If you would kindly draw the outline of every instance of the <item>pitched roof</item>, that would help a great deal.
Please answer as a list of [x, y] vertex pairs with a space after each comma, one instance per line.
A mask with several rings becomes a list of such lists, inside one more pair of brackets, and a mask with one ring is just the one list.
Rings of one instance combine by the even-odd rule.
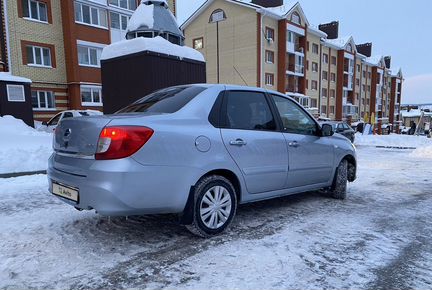
[[335, 39], [325, 39], [324, 42], [325, 43], [330, 45], [338, 49], [343, 50], [341, 49], [345, 50], [348, 44], [351, 43], [354, 50], [356, 51], [355, 43], [353, 37], [351, 36], [347, 36], [343, 37]]
[[[259, 13], [264, 14], [267, 16], [277, 19], [282, 19], [286, 17], [294, 8], [298, 8], [306, 22], [309, 26], [309, 23], [306, 17], [300, 4], [297, 0], [284, 0], [284, 5], [276, 7], [269, 8], [258, 5], [251, 2], [253, 0], [225, 0], [225, 1], [245, 7], [251, 9], [253, 9]], [[215, 1], [213, 0], [207, 0], [179, 27], [183, 30], [211, 4]]]
[[30, 79], [22, 77], [12, 75], [11, 73], [7, 72], [0, 72], [0, 81], [9, 82], [29, 83], [33, 83], [32, 82]]

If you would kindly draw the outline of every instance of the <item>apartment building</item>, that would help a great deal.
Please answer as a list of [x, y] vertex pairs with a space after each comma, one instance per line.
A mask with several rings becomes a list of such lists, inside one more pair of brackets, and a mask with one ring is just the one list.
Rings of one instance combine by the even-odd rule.
[[[69, 109], [103, 109], [103, 99], [101, 85], [100, 56], [104, 47], [114, 42], [125, 39], [129, 18], [142, 0], [76, 0], [72, 1], [52, 0], [13, 0], [11, 1], [1, 1], [0, 9], [5, 9], [2, 15], [0, 41], [0, 70], [6, 70], [18, 76], [22, 76], [32, 80], [32, 95], [34, 115], [35, 120], [46, 120], [54, 116], [57, 112]], [[167, 2], [175, 13], [175, 0], [171, 0]]]
[[354, 121], [363, 120], [376, 123], [377, 128], [383, 123], [393, 123], [398, 120], [400, 99], [402, 92], [403, 77], [395, 78], [390, 67], [390, 57], [372, 56], [372, 43], [356, 44], [353, 36], [339, 37], [339, 22], [331, 22], [314, 27], [310, 24], [298, 1], [268, 0], [208, 0], [180, 27], [184, 30], [186, 44], [199, 50], [205, 55], [207, 62], [207, 80], [212, 83], [227, 83], [262, 87], [275, 90], [293, 97], [317, 117], [341, 120]]

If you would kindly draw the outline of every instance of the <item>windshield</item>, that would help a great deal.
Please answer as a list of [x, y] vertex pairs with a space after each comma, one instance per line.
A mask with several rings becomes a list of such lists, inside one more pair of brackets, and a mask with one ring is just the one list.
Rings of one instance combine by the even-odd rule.
[[196, 96], [206, 89], [205, 87], [193, 86], [183, 86], [181, 87], [174, 87], [160, 90], [146, 96], [132, 104], [116, 112], [116, 114], [125, 113], [150, 112], [157, 113], [173, 113], [179, 110], [183, 107]]

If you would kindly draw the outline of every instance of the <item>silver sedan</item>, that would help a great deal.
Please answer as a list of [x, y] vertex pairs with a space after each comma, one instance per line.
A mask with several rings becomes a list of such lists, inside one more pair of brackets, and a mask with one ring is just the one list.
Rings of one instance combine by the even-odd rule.
[[302, 192], [324, 189], [335, 198], [343, 199], [346, 195], [348, 181], [353, 182], [356, 177], [356, 149], [345, 137], [333, 133], [331, 125], [320, 126], [308, 112], [292, 99], [280, 93], [257, 88], [223, 85], [197, 84], [167, 88], [144, 97], [113, 115], [66, 119], [57, 127], [54, 137], [54, 152], [49, 161], [48, 175], [50, 191], [62, 200], [80, 210], [94, 210], [103, 216], [178, 213], [181, 223], [194, 233], [204, 237], [212, 236], [220, 233], [228, 227], [234, 218], [238, 204], [242, 204]]

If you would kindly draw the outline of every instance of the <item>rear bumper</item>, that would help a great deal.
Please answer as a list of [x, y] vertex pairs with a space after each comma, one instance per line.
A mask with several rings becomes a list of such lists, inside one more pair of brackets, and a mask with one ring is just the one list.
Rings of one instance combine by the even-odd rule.
[[[52, 155], [49, 161], [48, 173], [49, 191], [53, 192], [53, 181], [79, 189], [79, 199], [78, 203], [59, 197], [64, 202], [77, 208], [86, 210], [95, 209], [98, 214], [109, 216], [120, 216], [167, 213], [179, 213], [183, 211], [186, 204], [190, 188], [196, 181], [196, 177], [203, 173], [196, 169], [187, 167], [143, 166], [131, 158], [110, 161], [78, 160], [68, 157]], [[64, 164], [74, 164], [75, 168], [66, 168]], [[85, 168], [74, 169], [81, 163]]]

